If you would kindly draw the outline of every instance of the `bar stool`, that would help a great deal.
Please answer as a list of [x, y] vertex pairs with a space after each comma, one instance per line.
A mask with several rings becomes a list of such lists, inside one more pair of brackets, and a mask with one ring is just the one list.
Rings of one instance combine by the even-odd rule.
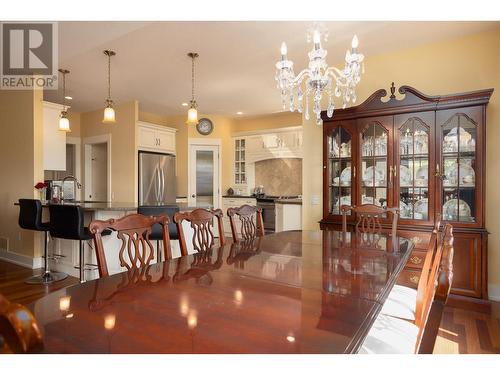
[[42, 205], [40, 200], [32, 199], [19, 199], [20, 212], [18, 221], [21, 228], [31, 230], [44, 232], [44, 270], [43, 274], [30, 277], [24, 281], [28, 284], [48, 284], [65, 279], [68, 275], [66, 273], [58, 272], [51, 272], [49, 268], [48, 255], [48, 241], [49, 223], [42, 223]]
[[[173, 217], [177, 211], [179, 213], [179, 206], [138, 206], [137, 213], [147, 216], [159, 216], [163, 215], [168, 216], [169, 220], [168, 228], [170, 240], [179, 240], [178, 231], [176, 225], [173, 221]], [[152, 240], [157, 240], [157, 259], [159, 263], [161, 261], [160, 242], [163, 239], [162, 228], [160, 224], [156, 224], [152, 226], [152, 231], [149, 237], [151, 241]]]
[[[50, 217], [50, 231], [51, 237], [56, 238], [74, 240], [79, 240], [79, 266], [74, 267], [79, 269], [79, 274], [80, 282], [85, 282], [84, 270], [92, 270], [92, 268], [85, 268], [86, 265], [84, 259], [84, 241], [88, 241], [92, 239], [92, 236], [88, 228], [84, 226], [84, 213], [82, 208], [77, 205], [70, 205], [54, 204], [49, 205]], [[101, 234], [104, 235], [109, 235], [112, 231], [106, 231]]]

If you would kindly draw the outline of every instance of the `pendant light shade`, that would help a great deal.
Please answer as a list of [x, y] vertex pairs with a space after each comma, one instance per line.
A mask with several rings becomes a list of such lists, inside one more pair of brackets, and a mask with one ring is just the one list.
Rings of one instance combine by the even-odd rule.
[[65, 104], [66, 98], [66, 74], [70, 74], [70, 71], [65, 69], [60, 69], [58, 70], [63, 76], [63, 109], [61, 112], [59, 120], [59, 124], [58, 128], [60, 131], [71, 132], [69, 118], [68, 120], [67, 113], [67, 109]]
[[113, 101], [111, 98], [111, 74], [110, 61], [112, 56], [116, 55], [115, 51], [110, 50], [106, 50], [103, 52], [108, 58], [108, 76], [107, 74], [108, 82], [108, 96], [106, 100], [106, 106], [104, 110], [104, 114], [102, 122], [106, 124], [115, 123], [116, 121], [115, 115], [115, 111], [113, 107]]
[[62, 111], [60, 115], [59, 122], [59, 130], [69, 132], [71, 132], [69, 119], [67, 117], [67, 113], [66, 111]]
[[198, 124], [198, 120], [197, 103], [195, 99], [195, 59], [199, 56], [198, 53], [191, 52], [187, 54], [192, 60], [192, 97], [190, 103], [190, 107], [188, 111], [188, 114], [186, 124], [189, 125], [194, 125]]

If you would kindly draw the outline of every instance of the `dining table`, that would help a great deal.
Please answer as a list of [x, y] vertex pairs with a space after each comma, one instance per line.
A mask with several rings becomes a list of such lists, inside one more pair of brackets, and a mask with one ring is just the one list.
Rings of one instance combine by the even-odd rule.
[[227, 238], [223, 246], [215, 245], [208, 251], [159, 262], [65, 288], [47, 295], [28, 306], [34, 314], [43, 333], [43, 353], [238, 353], [271, 354], [328, 353], [333, 354], [354, 353], [358, 351], [408, 259], [414, 245], [411, 240], [382, 233], [368, 235], [363, 233], [328, 230], [318, 231], [303, 230], [274, 233], [252, 239], [233, 242]]

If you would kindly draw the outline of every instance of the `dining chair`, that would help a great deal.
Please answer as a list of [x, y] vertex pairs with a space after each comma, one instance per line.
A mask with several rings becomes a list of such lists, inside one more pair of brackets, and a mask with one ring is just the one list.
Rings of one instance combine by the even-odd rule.
[[139, 214], [130, 214], [118, 219], [112, 219], [104, 221], [100, 220], [95, 220], [90, 223], [89, 228], [93, 238], [95, 247], [99, 273], [99, 277], [105, 277], [109, 275], [104, 247], [102, 241], [102, 233], [110, 229], [117, 232], [117, 238], [121, 240], [121, 246], [119, 250], [119, 254], [120, 266], [127, 268], [127, 270], [148, 266], [154, 258], [155, 251], [149, 238], [152, 228], [155, 224], [160, 224], [163, 232], [163, 246], [165, 259], [172, 259], [168, 227], [169, 220], [167, 216], [146, 216]]
[[359, 352], [365, 354], [409, 354], [413, 353], [424, 354], [432, 354], [444, 309], [451, 287], [453, 275], [453, 229], [450, 224], [446, 224], [443, 239], [438, 245], [432, 264], [424, 296], [422, 308], [420, 314], [416, 315], [414, 323], [384, 314], [379, 314], [363, 343]]
[[382, 308], [381, 313], [387, 315], [411, 321], [415, 321], [415, 317], [420, 315], [423, 304], [424, 295], [428, 287], [429, 278], [431, 269], [438, 245], [438, 243], [441, 239], [442, 235], [439, 231], [441, 223], [441, 215], [438, 213], [436, 220], [429, 242], [417, 288], [417, 289], [402, 285], [396, 284], [391, 291]]
[[224, 245], [225, 241], [224, 234], [224, 230], [222, 220], [223, 214], [221, 209], [210, 210], [200, 208], [189, 212], [179, 212], [174, 215], [174, 222], [176, 223], [179, 236], [181, 255], [183, 256], [188, 255], [186, 240], [183, 228], [182, 223], [185, 220], [191, 223], [191, 228], [193, 229], [192, 244], [194, 249], [199, 252], [209, 251], [215, 245], [215, 237], [213, 229], [213, 221], [216, 217], [218, 223], [219, 239], [220, 246]]
[[246, 240], [254, 238], [258, 236], [264, 236], [264, 230], [262, 214], [262, 209], [258, 207], [249, 205], [243, 205], [241, 206], [228, 208], [227, 212], [230, 222], [232, 235], [234, 243], [238, 241], [238, 237], [236, 219], [236, 215], [240, 221], [240, 231], [242, 239]]
[[16, 303], [9, 302], [5, 297], [0, 294], [0, 354], [25, 353], [39, 353], [43, 348], [43, 335], [35, 318], [28, 308]]
[[347, 214], [351, 211], [356, 214], [357, 220], [355, 227], [356, 231], [372, 235], [377, 234], [382, 232], [381, 218], [385, 218], [390, 212], [392, 215], [391, 237], [396, 237], [398, 217], [399, 217], [399, 209], [396, 207], [383, 207], [372, 204], [364, 204], [357, 206], [341, 205], [342, 223], [342, 230], [345, 234], [347, 231]]
[[193, 254], [191, 263], [188, 266], [188, 257], [181, 257], [175, 260], [177, 261], [176, 271], [172, 277], [173, 282], [177, 283], [194, 278], [197, 284], [204, 284], [208, 285], [212, 284], [213, 279], [209, 272], [219, 269], [223, 264], [224, 246], [217, 247], [213, 246], [212, 248], [206, 251], [195, 254]]
[[[170, 240], [179, 240], [179, 237], [176, 225], [173, 222], [173, 217], [177, 211], [179, 213], [179, 207], [177, 206], [160, 205], [154, 206], [147, 206], [143, 205], [138, 207], [137, 213], [147, 216], [162, 216], [160, 215], [168, 216], [169, 220], [168, 229]], [[157, 260], [161, 262], [161, 254], [160, 243], [163, 239], [163, 230], [161, 224], [155, 224], [149, 237], [150, 240], [155, 240], [157, 247]]]
[[244, 269], [244, 265], [247, 260], [261, 252], [260, 248], [262, 237], [256, 237], [256, 238], [244, 240], [232, 243], [229, 254], [226, 260], [227, 265], [233, 265], [234, 263], [235, 268]]

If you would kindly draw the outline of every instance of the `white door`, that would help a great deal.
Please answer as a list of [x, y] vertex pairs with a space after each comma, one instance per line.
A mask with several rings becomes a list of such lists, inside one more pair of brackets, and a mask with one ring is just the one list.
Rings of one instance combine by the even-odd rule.
[[219, 195], [220, 197], [219, 182], [219, 145], [201, 145], [191, 144], [189, 153], [190, 152], [188, 204], [194, 206], [201, 204], [206, 204], [216, 208], [220, 208]]

